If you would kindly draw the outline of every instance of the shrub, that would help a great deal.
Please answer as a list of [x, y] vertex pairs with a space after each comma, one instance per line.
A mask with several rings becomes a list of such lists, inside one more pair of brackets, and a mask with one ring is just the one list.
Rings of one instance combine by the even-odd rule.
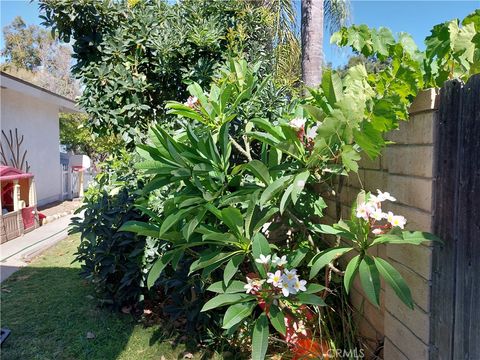
[[[372, 157], [378, 156], [385, 145], [381, 134], [398, 127], [399, 120], [407, 119], [407, 107], [416, 91], [407, 80], [418, 75], [415, 66], [404, 70], [411, 73], [394, 78], [398, 85], [379, 94], [373, 90], [389, 72], [390, 68], [376, 78], [368, 75], [363, 64], [350, 68], [343, 80], [334, 72], [326, 71], [320, 88], [312, 91], [312, 97], [288, 107], [274, 119], [250, 118], [235, 122], [240, 105], [255, 96], [259, 80], [244, 62], [235, 62], [233, 68], [245, 70], [230, 83], [213, 84], [208, 93], [198, 84], [189, 85], [191, 96], [186, 103], [168, 102], [169, 113], [193, 120], [193, 124], [187, 123], [172, 136], [160, 126], [151, 129], [151, 141], [138, 145], [138, 151], [144, 160], [135, 166], [153, 176], [143, 190], [146, 196], [150, 191], [169, 186], [172, 192], [161, 212], [147, 222], [129, 221], [121, 229], [142, 235], [156, 237], [169, 243], [169, 248], [154, 264], [149, 272], [147, 284], [153, 286], [169, 264], [175, 270], [186, 253], [194, 256], [189, 272], [211, 284], [207, 290], [219, 294], [204, 304], [203, 311], [229, 306], [223, 317], [223, 327], [231, 334], [247, 324], [252, 340], [252, 358], [261, 360], [267, 352], [270, 324], [294, 350], [312, 338], [312, 330], [292, 331], [307, 324], [315, 328], [318, 319], [312, 306], [324, 306], [327, 292], [321, 284], [306, 285], [298, 276], [310, 268], [309, 280], [316, 279], [320, 270], [343, 254], [356, 249], [359, 253], [347, 266], [344, 283], [347, 293], [355, 276], [360, 276], [362, 286], [373, 304], [378, 305], [380, 275], [384, 277], [403, 302], [411, 307], [412, 301], [408, 288], [399, 274], [387, 261], [367, 255], [368, 248], [383, 242], [417, 244], [434, 238], [431, 234], [403, 232], [404, 218], [392, 215], [387, 224], [375, 223], [353, 214], [351, 219], [332, 226], [316, 225], [326, 204], [315, 192], [315, 184], [331, 186], [336, 178], [357, 171], [362, 152]], [[319, 250], [321, 234], [334, 234], [352, 242], [351, 246]], [[359, 202], [358, 208], [375, 206], [380, 212], [378, 222], [385, 217], [378, 205], [383, 195], [360, 194], [367, 203]], [[286, 229], [299, 230], [290, 239], [274, 238], [272, 223], [284, 225]], [[393, 99], [400, 100], [394, 112], [383, 111]], [[315, 348], [318, 357], [325, 345], [314, 341], [310, 345]], [[402, 48], [401, 58], [410, 59], [409, 51]], [[371, 230], [383, 229], [375, 238], [370, 237]], [[284, 257], [274, 257], [274, 252], [283, 249]], [[256, 145], [259, 153], [252, 151]]]
[[44, 14], [45, 25], [52, 27], [63, 41], [72, 43], [76, 63], [72, 72], [82, 81], [83, 89], [80, 104], [92, 119], [88, 124], [97, 136], [108, 134], [121, 135], [126, 142], [133, 146], [133, 140], [144, 132], [154, 122], [170, 122], [164, 115], [164, 102], [173, 99], [182, 100], [187, 98], [186, 86], [193, 82], [208, 86], [217, 68], [224, 62], [228, 55], [238, 55], [244, 53], [252, 61], [269, 60], [271, 56], [270, 15], [259, 7], [252, 7], [248, 1], [227, 0], [213, 1], [188, 0], [174, 3], [163, 1], [149, 1], [113, 2], [97, 1], [81, 2], [69, 0], [40, 1], [40, 7]]
[[83, 206], [75, 212], [82, 216], [73, 218], [70, 233], [80, 233], [81, 241], [76, 256], [76, 261], [81, 262], [82, 276], [94, 285], [98, 296], [102, 303], [117, 306], [136, 304], [142, 298], [146, 263], [144, 251], [146, 244], [146, 237], [132, 233], [121, 232], [117, 231], [125, 222], [134, 220], [138, 221], [145, 220], [145, 216], [133, 205], [138, 196], [135, 192], [142, 186], [131, 166], [133, 162], [130, 155], [122, 152], [122, 160], [112, 159], [102, 165], [103, 172], [96, 176], [95, 182], [86, 193]]

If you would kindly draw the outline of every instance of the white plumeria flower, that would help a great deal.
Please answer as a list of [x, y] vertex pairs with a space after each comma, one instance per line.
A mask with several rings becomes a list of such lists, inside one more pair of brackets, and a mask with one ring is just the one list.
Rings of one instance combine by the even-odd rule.
[[281, 287], [282, 285], [282, 274], [280, 270], [278, 270], [274, 273], [267, 273], [268, 279], [267, 278], [267, 283], [271, 283], [273, 285], [277, 287]]
[[293, 128], [298, 131], [299, 130], [303, 129], [305, 125], [306, 121], [306, 119], [302, 118], [293, 118], [289, 123], [289, 125]]
[[272, 264], [277, 265], [275, 266], [280, 266], [280, 267], [285, 265], [286, 263], [287, 265], [287, 259], [285, 255], [281, 256], [283, 257], [278, 257], [275, 253], [272, 259]]
[[378, 189], [377, 190], [378, 194], [377, 199], [378, 197], [379, 201], [384, 201], [386, 200], [394, 202], [397, 200], [387, 192], [383, 192]]
[[392, 226], [402, 228], [400, 229], [404, 229], [405, 223], [406, 225], [406, 221], [405, 217], [397, 215], [398, 216], [393, 216], [393, 218], [391, 222], [390, 222]]
[[359, 204], [356, 210], [356, 217], [359, 218], [363, 218], [363, 219], [368, 221], [370, 214], [376, 209], [370, 205], [372, 204], [364, 203], [360, 203], [362, 204]]
[[294, 283], [297, 279], [297, 270], [295, 269], [290, 270], [286, 269], [284, 270], [283, 281], [289, 283]]
[[382, 209], [376, 208], [370, 215], [371, 218], [377, 221], [379, 221], [385, 218], [387, 215], [380, 210]]
[[393, 219], [395, 215], [390, 211], [387, 213], [386, 220], [390, 223], [392, 223]]
[[297, 279], [297, 280], [294, 284], [294, 288], [297, 292], [302, 291], [306, 291], [306, 287], [304, 286], [308, 283], [306, 282], [308, 281], [304, 280]]
[[270, 263], [271, 259], [271, 255], [268, 255], [266, 256], [262, 254], [260, 254], [260, 257], [254, 260], [258, 263], [263, 264], [269, 265], [268, 264]]
[[369, 206], [379, 207], [382, 205], [380, 204], [382, 201], [380, 198], [374, 195], [369, 195], [369, 196], [367, 204], [371, 205]]
[[292, 285], [291, 283], [287, 282], [283, 282], [282, 285], [282, 294], [286, 297], [288, 297], [291, 293], [292, 295], [296, 294], [296, 290], [295, 289]]
[[265, 281], [266, 280], [255, 279], [251, 279], [247, 277], [247, 284], [244, 285], [244, 289], [246, 290], [246, 293], [250, 293], [255, 290], [255, 291], [259, 289], [263, 284]]
[[314, 127], [310, 127], [307, 132], [306, 135], [308, 139], [314, 139], [316, 137], [318, 129], [318, 126], [312, 126]]

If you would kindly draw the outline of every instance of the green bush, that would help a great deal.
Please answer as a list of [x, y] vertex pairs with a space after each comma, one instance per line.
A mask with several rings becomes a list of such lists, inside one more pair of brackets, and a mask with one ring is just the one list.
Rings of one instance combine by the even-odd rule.
[[82, 276], [95, 285], [98, 297], [101, 302], [119, 307], [125, 305], [135, 304], [140, 301], [144, 292], [144, 277], [148, 268], [145, 256], [146, 236], [117, 231], [125, 222], [145, 220], [146, 216], [133, 206], [138, 196], [135, 192], [142, 187], [142, 183], [131, 169], [132, 162], [128, 154], [122, 153], [123, 160], [112, 159], [102, 166], [103, 172], [96, 176], [95, 184], [86, 192], [83, 205], [75, 212], [82, 215], [72, 219], [70, 233], [78, 233], [82, 236], [75, 260], [81, 262]]
[[[307, 324], [315, 331], [321, 331], [315, 323], [314, 306], [325, 306], [325, 287], [317, 283], [307, 283], [301, 276], [315, 282], [321, 270], [342, 255], [355, 249], [359, 254], [348, 263], [344, 276], [344, 288], [348, 292], [354, 278], [358, 276], [369, 300], [378, 307], [380, 277], [384, 278], [404, 303], [413, 307], [411, 294], [403, 278], [387, 261], [368, 255], [369, 248], [385, 243], [418, 245], [435, 237], [426, 233], [401, 231], [406, 221], [402, 216], [382, 212], [380, 203], [393, 198], [388, 193], [370, 194], [360, 193], [358, 203], [354, 204], [351, 218], [332, 226], [316, 225], [327, 203], [315, 191], [316, 186], [331, 187], [336, 178], [358, 171], [358, 163], [362, 155], [377, 157], [386, 145], [381, 134], [399, 127], [399, 121], [407, 119], [407, 110], [418, 88], [410, 79], [420, 79], [419, 66], [405, 68], [401, 74], [393, 74], [391, 66], [376, 76], [367, 73], [364, 64], [349, 69], [343, 79], [334, 71], [325, 71], [321, 87], [311, 91], [312, 96], [300, 102], [294, 101], [274, 118], [250, 117], [238, 122], [238, 109], [252, 100], [263, 84], [244, 61], [235, 61], [231, 67], [233, 82], [213, 83], [208, 92], [195, 83], [188, 87], [191, 96], [186, 103], [167, 102], [168, 112], [190, 121], [172, 135], [160, 126], [151, 128], [150, 141], [139, 145], [137, 150], [144, 161], [136, 163], [136, 168], [151, 176], [143, 191], [145, 195], [168, 186], [171, 192], [161, 212], [150, 218], [148, 222], [129, 221], [120, 229], [168, 241], [170, 248], [152, 265], [146, 285], [153, 286], [169, 266], [174, 270], [186, 255], [195, 257], [188, 272], [211, 285], [206, 289], [217, 294], [206, 302], [201, 311], [207, 311], [228, 306], [224, 314], [222, 327], [230, 334], [242, 329], [243, 324], [250, 324], [253, 359], [263, 359], [267, 351], [270, 325], [292, 345], [296, 339], [290, 333], [293, 326]], [[335, 235], [349, 241], [349, 246], [337, 246], [320, 251], [323, 234]], [[404, 62], [413, 61], [408, 50], [398, 43], [395, 51]], [[384, 79], [397, 83], [395, 87], [383, 90], [381, 95], [375, 90]], [[291, 238], [278, 237], [274, 225], [281, 225]], [[394, 100], [398, 101], [392, 111], [385, 111]], [[367, 214], [358, 212], [364, 207]], [[252, 151], [255, 145], [259, 153]]]
[[186, 100], [187, 94], [186, 87], [193, 82], [208, 86], [215, 72], [228, 56], [245, 53], [248, 59], [254, 61], [264, 59], [268, 64], [272, 40], [269, 15], [259, 7], [251, 7], [248, 1], [226, 0], [189, 0], [172, 3], [165, 1], [132, 1], [128, 2], [94, 1], [81, 2], [69, 0], [40, 1], [40, 7], [44, 12], [44, 24], [51, 27], [63, 41], [73, 43], [73, 57], [77, 60], [72, 72], [82, 81], [83, 91], [79, 103], [92, 119], [88, 124], [96, 135], [119, 134], [130, 144], [154, 122], [170, 122], [164, 113], [164, 102], [171, 99]]

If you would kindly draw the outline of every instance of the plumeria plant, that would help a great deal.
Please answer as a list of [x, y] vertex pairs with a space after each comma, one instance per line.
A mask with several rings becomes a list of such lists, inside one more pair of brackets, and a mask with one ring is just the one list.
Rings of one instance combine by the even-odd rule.
[[386, 212], [381, 208], [385, 201], [395, 202], [395, 198], [387, 192], [377, 191], [377, 195], [367, 192], [361, 191], [352, 207], [351, 220], [341, 220], [332, 226], [326, 225], [312, 225], [312, 228], [320, 233], [334, 235], [343, 239], [353, 246], [342, 246], [328, 249], [319, 253], [310, 260], [310, 279], [314, 278], [322, 268], [336, 259], [352, 251], [357, 253], [346, 265], [344, 276], [344, 287], [348, 293], [356, 276], [359, 275], [362, 287], [367, 297], [374, 305], [379, 306], [380, 286], [380, 276], [389, 284], [397, 295], [408, 307], [413, 309], [413, 300], [408, 286], [398, 271], [386, 260], [372, 255], [368, 250], [381, 244], [408, 244], [419, 245], [426, 241], [439, 241], [439, 239], [430, 233], [417, 231], [403, 231], [407, 221], [404, 216], [395, 214], [390, 211]]
[[[269, 322], [287, 343], [294, 353], [305, 351], [305, 345], [318, 352], [322, 347], [312, 339], [312, 331], [314, 327], [315, 313], [306, 305], [324, 306], [325, 302], [321, 297], [315, 294], [325, 289], [321, 284], [307, 284], [306, 280], [301, 279], [299, 272], [294, 266], [299, 263], [298, 257], [279, 256], [270, 252], [270, 248], [267, 242], [262, 240], [253, 243], [253, 264], [255, 264], [255, 270], [245, 275], [245, 281], [237, 280], [232, 281], [227, 287], [223, 281], [212, 284], [208, 290], [219, 294], [206, 303], [201, 311], [207, 311], [215, 308], [230, 305], [224, 314], [223, 327], [229, 332], [233, 334], [253, 313], [256, 317], [252, 335], [252, 359], [264, 359], [268, 348], [269, 332]], [[254, 311], [257, 307], [259, 311]]]

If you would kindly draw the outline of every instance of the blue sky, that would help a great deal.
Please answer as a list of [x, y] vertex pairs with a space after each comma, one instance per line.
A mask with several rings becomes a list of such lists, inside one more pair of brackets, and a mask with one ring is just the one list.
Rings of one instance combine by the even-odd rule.
[[[423, 50], [423, 39], [428, 35], [433, 25], [455, 18], [463, 18], [480, 6], [480, 1], [392, 1], [388, 0], [376, 1], [362, 1], [352, 0], [352, 22], [356, 24], [366, 24], [371, 27], [387, 26], [395, 33], [403, 31], [411, 34], [419, 47]], [[1, 26], [9, 24], [15, 16], [21, 15], [28, 24], [33, 23], [38, 24], [42, 21], [38, 18], [38, 3], [25, 0], [0, 0]], [[329, 44], [329, 36], [325, 36], [324, 48], [326, 61], [336, 66], [344, 64], [348, 61], [349, 53], [345, 51], [340, 51]], [[300, 0], [295, 0], [296, 8], [300, 9]], [[3, 47], [3, 37], [0, 41], [0, 47]]]

